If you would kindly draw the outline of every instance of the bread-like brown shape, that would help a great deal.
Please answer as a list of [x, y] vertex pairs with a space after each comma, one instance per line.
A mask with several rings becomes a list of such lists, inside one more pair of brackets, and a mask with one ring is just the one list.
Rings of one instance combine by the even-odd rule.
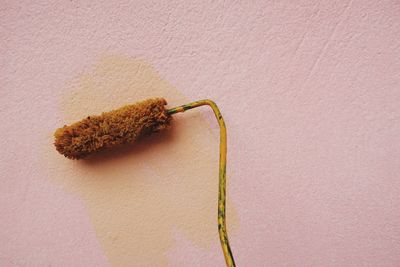
[[128, 105], [112, 111], [103, 113], [98, 116], [90, 116], [69, 126], [65, 126], [56, 130], [54, 143], [57, 150], [66, 157], [72, 159], [81, 159], [92, 153], [123, 144], [133, 142], [139, 137], [157, 132], [168, 127], [172, 118], [166, 111], [164, 106], [168, 103], [162, 98], [153, 98], [132, 105]]

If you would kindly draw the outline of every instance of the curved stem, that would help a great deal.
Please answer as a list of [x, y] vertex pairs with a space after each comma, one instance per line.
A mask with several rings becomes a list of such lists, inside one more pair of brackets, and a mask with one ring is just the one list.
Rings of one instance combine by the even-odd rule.
[[218, 228], [220, 240], [222, 248], [226, 263], [228, 267], [236, 267], [234, 260], [232, 252], [229, 244], [226, 227], [226, 166], [227, 144], [227, 136], [225, 123], [218, 107], [213, 101], [207, 99], [205, 100], [201, 100], [167, 110], [167, 113], [170, 115], [181, 112], [185, 112], [187, 110], [201, 106], [206, 105], [211, 107], [218, 121], [220, 128], [220, 148], [219, 171], [219, 184], [218, 207]]

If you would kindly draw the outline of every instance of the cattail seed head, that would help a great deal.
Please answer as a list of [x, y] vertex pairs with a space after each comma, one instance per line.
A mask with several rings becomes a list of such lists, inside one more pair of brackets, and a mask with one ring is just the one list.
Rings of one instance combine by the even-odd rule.
[[128, 105], [112, 111], [103, 113], [97, 116], [90, 116], [74, 124], [57, 129], [55, 133], [55, 146], [58, 152], [71, 159], [81, 159], [92, 153], [123, 144], [134, 142], [139, 137], [157, 132], [168, 127], [172, 118], [166, 111], [165, 106], [167, 103], [165, 99], [160, 98], [146, 100], [132, 105]]

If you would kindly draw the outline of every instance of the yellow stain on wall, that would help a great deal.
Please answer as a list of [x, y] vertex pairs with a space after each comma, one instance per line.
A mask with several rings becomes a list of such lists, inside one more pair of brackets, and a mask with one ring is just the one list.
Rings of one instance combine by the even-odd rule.
[[[186, 237], [198, 246], [207, 247], [219, 243], [217, 224], [218, 166], [219, 147], [218, 136], [213, 135], [207, 122], [197, 109], [186, 113], [174, 115], [171, 129], [144, 139], [139, 143], [100, 153], [82, 161], [72, 161], [65, 159], [60, 155], [50, 153], [55, 159], [49, 164], [59, 164], [68, 165], [69, 175], [60, 175], [59, 179], [67, 188], [81, 197], [86, 204], [96, 233], [104, 250], [113, 266], [169, 266], [166, 254], [171, 247], [175, 246], [172, 234], [174, 230], [182, 231]], [[80, 75], [67, 91], [62, 100], [62, 108], [65, 115], [65, 124], [69, 124], [86, 116], [96, 114], [151, 97], [166, 97], [169, 107], [180, 105], [197, 99], [188, 100], [158, 74], [151, 65], [142, 60], [118, 56], [104, 56], [86, 72]], [[234, 207], [230, 203], [228, 194], [227, 213], [227, 223], [229, 232], [234, 234], [237, 223]], [[223, 258], [222, 249], [219, 253]]]

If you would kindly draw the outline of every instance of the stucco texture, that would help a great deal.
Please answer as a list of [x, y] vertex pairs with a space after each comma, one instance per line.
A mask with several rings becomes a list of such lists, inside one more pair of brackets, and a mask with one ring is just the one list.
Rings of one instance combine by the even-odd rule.
[[394, 0], [306, 1], [22, 1], [2, 0], [0, 4], [0, 266], [225, 266], [217, 231], [218, 148], [218, 126], [210, 109], [205, 107], [175, 115], [171, 130], [144, 139], [141, 143], [100, 154], [83, 161], [71, 161], [58, 154], [53, 145], [53, 133], [57, 128], [93, 114], [97, 114], [150, 97], [165, 97], [170, 107], [205, 98], [213, 99], [220, 107], [228, 128], [228, 189], [227, 226], [237, 266], [400, 266], [400, 3]]

